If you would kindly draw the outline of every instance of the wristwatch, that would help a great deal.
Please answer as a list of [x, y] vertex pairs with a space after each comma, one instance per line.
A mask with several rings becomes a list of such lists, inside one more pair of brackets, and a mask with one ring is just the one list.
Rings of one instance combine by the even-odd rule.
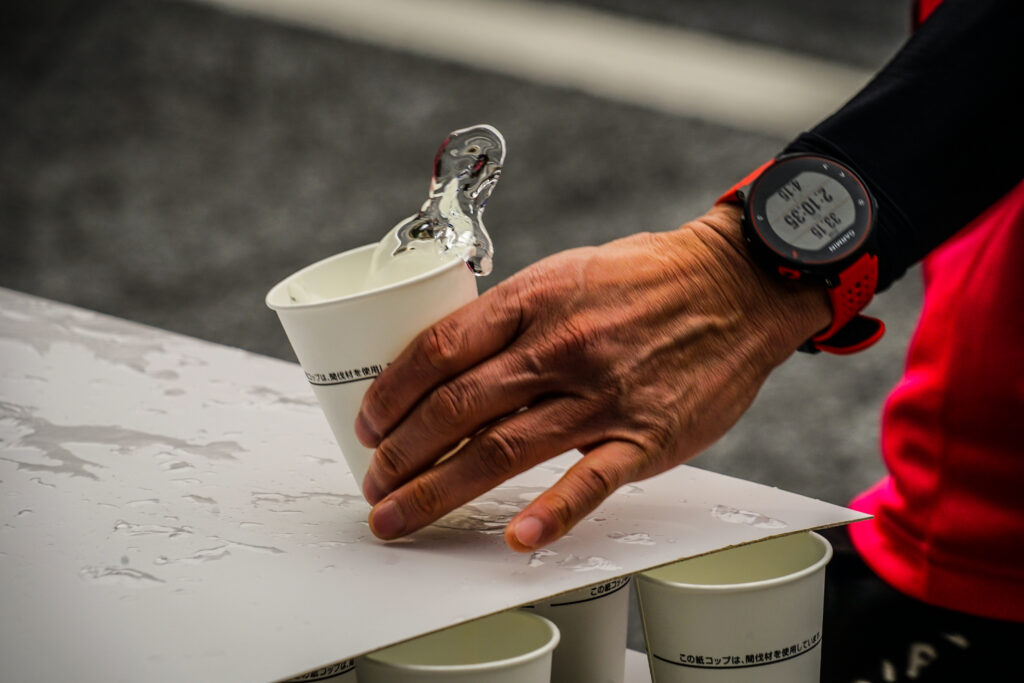
[[884, 324], [880, 320], [860, 314], [874, 296], [878, 278], [878, 265], [875, 247], [876, 202], [862, 179], [847, 165], [829, 157], [811, 154], [791, 154], [778, 157], [758, 168], [723, 195], [716, 203], [735, 203], [743, 206], [742, 231], [755, 262], [775, 275], [789, 279], [820, 283], [827, 288], [833, 312], [832, 324], [815, 334], [798, 348], [807, 352], [825, 351], [838, 354], [854, 353], [873, 345], [884, 333]]

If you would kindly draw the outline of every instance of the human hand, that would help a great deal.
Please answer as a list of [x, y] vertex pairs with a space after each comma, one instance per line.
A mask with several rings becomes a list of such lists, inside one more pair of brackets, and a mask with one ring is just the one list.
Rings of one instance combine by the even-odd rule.
[[[545, 259], [502, 282], [420, 334], [368, 388], [355, 427], [360, 441], [376, 450], [363, 485], [364, 496], [374, 505], [369, 524], [377, 537], [394, 538], [412, 532], [524, 470], [575, 447], [585, 454], [551, 487], [522, 510], [506, 527], [505, 542], [516, 551], [529, 551], [560, 538], [622, 484], [656, 475], [689, 459], [723, 435], [747, 409], [769, 372], [832, 318], [825, 289], [770, 277], [750, 260], [739, 230], [739, 209], [721, 206], [674, 232], [633, 235], [602, 246], [569, 250]], [[435, 463], [464, 440], [457, 454]]]

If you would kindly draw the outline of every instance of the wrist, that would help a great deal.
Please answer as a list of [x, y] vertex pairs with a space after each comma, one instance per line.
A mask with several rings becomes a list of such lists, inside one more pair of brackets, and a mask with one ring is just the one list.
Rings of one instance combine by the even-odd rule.
[[745, 314], [751, 316], [764, 336], [766, 345], [779, 355], [773, 361], [780, 362], [809, 338], [829, 326], [833, 316], [832, 306], [825, 285], [813, 282], [789, 280], [772, 275], [756, 263], [742, 233], [741, 223], [742, 209], [734, 204], [720, 204], [715, 206], [703, 217], [685, 226], [696, 232], [715, 251], [723, 266], [731, 271], [744, 289]]

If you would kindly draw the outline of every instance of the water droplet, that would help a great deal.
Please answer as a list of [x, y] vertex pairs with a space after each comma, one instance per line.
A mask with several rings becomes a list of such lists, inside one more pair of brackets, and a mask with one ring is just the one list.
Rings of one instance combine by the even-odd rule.
[[117, 520], [112, 529], [132, 536], [155, 535], [164, 535], [171, 539], [179, 536], [192, 534], [192, 528], [185, 526], [168, 526], [152, 524], [139, 524], [127, 522], [123, 520]]
[[614, 532], [607, 535], [607, 537], [618, 542], [628, 544], [651, 546], [656, 544], [649, 534], [641, 532], [628, 533], [622, 532]]
[[617, 571], [623, 569], [609, 560], [598, 556], [594, 556], [582, 557], [571, 554], [555, 563], [559, 566], [578, 572], [597, 570], [610, 571]]
[[528, 567], [538, 567], [545, 564], [544, 558], [556, 556], [559, 553], [543, 548], [532, 553], [528, 563]]
[[139, 570], [126, 567], [85, 566], [79, 572], [79, 576], [84, 580], [101, 584], [122, 585], [138, 585], [148, 583], [164, 583], [164, 581], [153, 575]]
[[756, 512], [742, 510], [726, 505], [716, 505], [711, 509], [710, 514], [721, 521], [734, 524], [744, 524], [758, 528], [771, 529], [779, 529], [788, 526], [785, 522]]

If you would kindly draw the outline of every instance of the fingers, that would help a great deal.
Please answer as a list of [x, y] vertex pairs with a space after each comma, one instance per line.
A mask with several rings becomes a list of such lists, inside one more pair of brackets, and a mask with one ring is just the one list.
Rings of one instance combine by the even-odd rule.
[[435, 388], [379, 443], [363, 483], [364, 496], [371, 504], [375, 504], [406, 481], [428, 468], [458, 444], [465, 436], [472, 435], [485, 425], [510, 414], [531, 403], [551, 389], [549, 380], [538, 377], [518, 363], [515, 353], [503, 353]]
[[611, 441], [596, 447], [576, 463], [550, 488], [541, 494], [506, 526], [505, 539], [509, 547], [519, 552], [530, 552], [559, 539], [617, 489], [621, 486], [636, 479], [644, 464], [644, 453], [636, 444], [620, 441]]
[[519, 328], [521, 311], [517, 297], [499, 285], [419, 334], [370, 386], [363, 399], [355, 427], [356, 435], [365, 446], [373, 448], [430, 389], [497, 353], [511, 342]]
[[487, 491], [510, 477], [572, 448], [574, 444], [588, 439], [587, 429], [576, 426], [584, 423], [582, 410], [576, 399], [559, 398], [541, 403], [485, 429], [468, 441], [456, 455], [427, 470], [399, 488], [376, 505], [370, 516], [370, 527], [376, 536], [387, 539], [399, 537], [431, 523], [448, 512]]

